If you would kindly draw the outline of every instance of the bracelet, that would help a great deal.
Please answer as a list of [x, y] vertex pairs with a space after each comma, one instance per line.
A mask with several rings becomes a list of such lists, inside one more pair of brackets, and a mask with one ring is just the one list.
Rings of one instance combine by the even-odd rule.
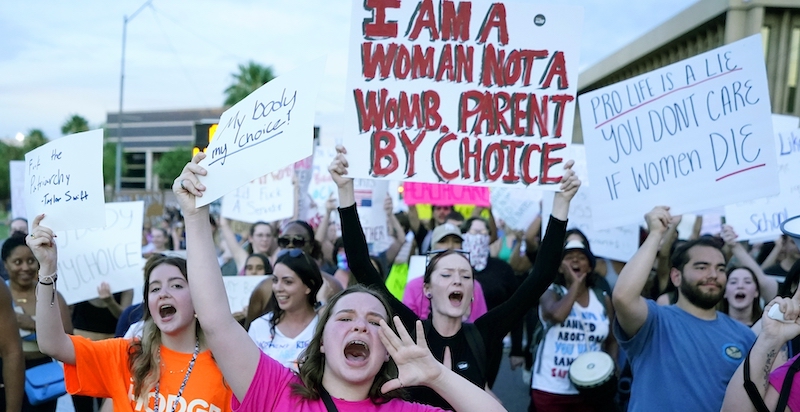
[[37, 289], [39, 284], [47, 286], [52, 285], [53, 287], [51, 295], [51, 299], [50, 306], [53, 307], [55, 303], [56, 290], [57, 286], [56, 284], [58, 276], [56, 271], [54, 273], [48, 276], [39, 276], [39, 280], [37, 285]]

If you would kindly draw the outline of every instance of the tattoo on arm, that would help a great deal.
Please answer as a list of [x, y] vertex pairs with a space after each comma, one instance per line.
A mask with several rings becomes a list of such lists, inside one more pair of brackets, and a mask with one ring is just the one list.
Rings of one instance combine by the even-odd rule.
[[779, 352], [773, 349], [767, 354], [767, 359], [766, 359], [763, 371], [764, 375], [764, 390], [766, 391], [768, 387], [769, 383], [769, 375], [772, 369], [772, 365]]

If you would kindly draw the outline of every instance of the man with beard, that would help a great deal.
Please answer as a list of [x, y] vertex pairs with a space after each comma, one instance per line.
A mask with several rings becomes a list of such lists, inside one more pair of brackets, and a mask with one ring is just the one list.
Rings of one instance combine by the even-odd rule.
[[678, 289], [678, 302], [671, 306], [657, 306], [654, 301], [645, 299], [641, 295], [665, 232], [673, 219], [667, 207], [656, 207], [645, 216], [649, 230], [647, 239], [621, 272], [612, 296], [617, 318], [614, 324], [614, 332], [619, 344], [627, 353], [634, 377], [628, 411], [666, 410], [720, 411], [728, 382], [755, 339], [755, 334], [742, 324], [717, 311], [714, 306], [722, 299], [726, 282], [726, 263], [719, 244], [710, 238], [701, 238], [687, 243], [678, 248], [672, 257], [670, 279]]

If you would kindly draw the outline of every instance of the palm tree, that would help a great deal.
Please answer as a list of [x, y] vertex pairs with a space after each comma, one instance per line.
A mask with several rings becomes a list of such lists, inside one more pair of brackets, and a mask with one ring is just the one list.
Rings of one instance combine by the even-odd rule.
[[238, 66], [239, 70], [239, 74], [231, 74], [235, 81], [225, 90], [226, 98], [224, 105], [229, 107], [234, 105], [246, 97], [260, 87], [270, 81], [275, 77], [271, 66], [263, 66], [251, 60], [247, 65], [241, 64]]
[[86, 119], [79, 115], [76, 114], [69, 117], [62, 126], [61, 129], [63, 135], [67, 135], [81, 132], [88, 131], [89, 127], [88, 123]]

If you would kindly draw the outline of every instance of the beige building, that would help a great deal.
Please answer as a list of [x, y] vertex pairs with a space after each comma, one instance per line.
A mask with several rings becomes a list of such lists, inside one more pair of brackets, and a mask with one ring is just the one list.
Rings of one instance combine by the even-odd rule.
[[[771, 102], [773, 113], [800, 116], [800, 96], [797, 92], [798, 76], [798, 65], [800, 58], [800, 0], [700, 0], [679, 14], [583, 72], [579, 75], [579, 94], [591, 91], [642, 74], [758, 33], [762, 34]], [[576, 113], [573, 141], [583, 142], [579, 117]]]

